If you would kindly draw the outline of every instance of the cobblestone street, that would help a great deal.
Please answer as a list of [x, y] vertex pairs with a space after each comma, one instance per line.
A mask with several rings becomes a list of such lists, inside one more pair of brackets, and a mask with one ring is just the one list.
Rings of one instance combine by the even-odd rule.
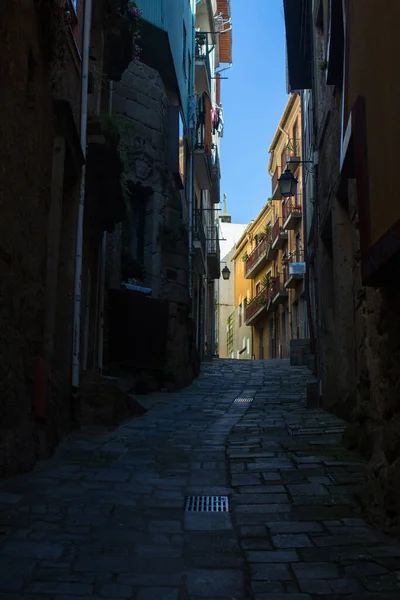
[[[39, 463], [34, 472], [4, 481], [0, 487], [0, 596], [2, 600], [36, 599], [73, 600], [86, 599], [187, 600], [205, 599], [307, 600], [311, 599], [399, 600], [400, 544], [368, 526], [358, 515], [351, 494], [363, 477], [363, 463], [339, 445], [344, 423], [324, 411], [304, 407], [307, 370], [289, 366], [288, 361], [223, 361], [204, 364], [200, 378], [190, 387], [178, 393], [162, 393], [142, 398], [148, 412], [113, 431], [75, 433], [66, 439], [51, 460]], [[185, 512], [185, 496], [228, 495], [230, 512]], [[236, 397], [243, 397], [245, 401], [234, 403]]]

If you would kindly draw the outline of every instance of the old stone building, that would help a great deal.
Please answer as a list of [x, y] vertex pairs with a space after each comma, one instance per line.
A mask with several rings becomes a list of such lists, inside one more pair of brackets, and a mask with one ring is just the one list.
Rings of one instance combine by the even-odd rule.
[[0, 397], [0, 474], [4, 475], [19, 469], [27, 469], [52, 449], [70, 425], [71, 411], [71, 359], [75, 240], [81, 167], [84, 160], [79, 137], [80, 115], [80, 67], [79, 52], [82, 42], [82, 33], [76, 13], [73, 21], [62, 3], [27, 2], [23, 4], [12, 1], [0, 8], [1, 36], [0, 79], [2, 89], [0, 195], [2, 210], [0, 229]]
[[[1, 8], [0, 77], [2, 88], [0, 194], [3, 216], [0, 227], [0, 382], [0, 475], [31, 468], [37, 459], [49, 454], [66, 431], [81, 422], [113, 423], [134, 408], [126, 387], [148, 390], [156, 386], [179, 387], [189, 383], [198, 373], [199, 361], [192, 301], [192, 276], [194, 195], [193, 154], [196, 120], [194, 104], [195, 64], [195, 1], [175, 0], [167, 6], [160, 0], [133, 3], [128, 0], [27, 1], [22, 7], [12, 0]], [[212, 204], [219, 203], [219, 171], [209, 164], [214, 183]], [[130, 375], [130, 384], [121, 390], [121, 376]], [[213, 251], [217, 257], [218, 237], [214, 226]], [[212, 14], [210, 27], [217, 27]]]
[[399, 207], [391, 181], [397, 168], [395, 152], [386, 152], [398, 134], [397, 103], [398, 80], [393, 78], [400, 44], [396, 30], [400, 15], [398, 3], [349, 0], [338, 2], [326, 0], [301, 1], [284, 0], [287, 40], [289, 85], [292, 90], [302, 90], [304, 114], [303, 156], [311, 161], [308, 177], [303, 188], [309, 213], [308, 252], [308, 271], [313, 289], [312, 310], [316, 342], [317, 362], [316, 372], [322, 404], [344, 417], [349, 423], [345, 439], [352, 448], [357, 448], [369, 461], [366, 485], [361, 497], [371, 516], [385, 525], [400, 528], [400, 432], [399, 428], [400, 320], [398, 311], [400, 291], [397, 275], [399, 271]]

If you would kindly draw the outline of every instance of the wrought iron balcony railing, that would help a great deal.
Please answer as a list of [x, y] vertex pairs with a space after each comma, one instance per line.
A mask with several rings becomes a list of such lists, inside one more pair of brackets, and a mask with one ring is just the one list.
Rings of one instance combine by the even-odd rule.
[[282, 210], [283, 223], [285, 223], [287, 219], [290, 215], [297, 216], [302, 216], [301, 192], [297, 192], [295, 197], [289, 198], [283, 203]]
[[211, 49], [209, 45], [208, 38], [208, 34], [200, 31], [195, 33], [195, 57], [196, 61], [201, 61], [203, 62], [207, 72], [207, 78], [210, 90], [211, 88], [211, 71], [210, 60], [209, 56]]
[[266, 234], [257, 245], [255, 249], [251, 252], [246, 261], [246, 276], [263, 255], [267, 252], [268, 248], [271, 243], [271, 234]]
[[203, 223], [202, 216], [202, 211], [196, 208], [194, 216], [194, 223], [193, 234], [194, 240], [200, 242], [201, 248], [205, 257], [206, 251], [206, 236]]

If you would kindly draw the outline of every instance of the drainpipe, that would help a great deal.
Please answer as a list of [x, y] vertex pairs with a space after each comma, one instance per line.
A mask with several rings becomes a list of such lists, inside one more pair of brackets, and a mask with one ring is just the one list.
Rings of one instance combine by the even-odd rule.
[[[308, 322], [308, 327], [310, 338], [311, 352], [315, 355], [315, 343], [314, 326], [312, 318], [311, 304], [309, 280], [308, 249], [308, 248], [307, 213], [306, 179], [303, 171], [302, 176], [302, 186], [303, 208], [303, 221], [304, 241], [303, 245], [304, 257], [306, 267], [305, 278], [306, 313], [306, 327]], [[301, 91], [301, 110], [302, 120], [304, 120], [305, 113], [304, 106], [304, 93]], [[302, 136], [302, 157], [305, 157], [307, 161], [309, 156], [305, 156], [305, 147], [306, 145], [304, 136]]]
[[[189, 128], [190, 142], [189, 173], [189, 222], [188, 233], [189, 255], [189, 283], [190, 311], [190, 316], [192, 315], [193, 305], [193, 205], [194, 183], [194, 162], [193, 157], [194, 135], [194, 130], [190, 129]], [[191, 74], [192, 88], [190, 91], [190, 96], [195, 100], [194, 95], [195, 73], [195, 37], [194, 33], [195, 29], [195, 14], [192, 14], [192, 70]], [[190, 117], [191, 103], [189, 98], [188, 117], [188, 124], [190, 124]]]
[[[82, 287], [83, 224], [86, 174], [86, 163], [82, 168], [76, 238], [75, 277], [73, 309], [73, 335], [72, 358], [72, 390], [75, 395], [79, 386], [80, 366], [80, 343], [81, 321]], [[91, 28], [92, 4], [92, 0], [86, 0], [84, 6], [83, 41], [82, 66], [81, 77], [81, 108], [80, 141], [83, 154], [86, 160], [87, 132], [88, 79], [89, 65], [89, 52]]]

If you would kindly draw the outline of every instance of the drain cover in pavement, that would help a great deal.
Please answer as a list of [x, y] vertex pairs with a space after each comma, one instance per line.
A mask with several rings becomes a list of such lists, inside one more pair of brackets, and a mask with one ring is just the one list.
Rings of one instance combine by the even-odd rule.
[[187, 496], [185, 504], [185, 510], [188, 512], [229, 512], [228, 496]]
[[253, 397], [237, 397], [234, 401], [234, 403], [249, 403], [253, 401]]

